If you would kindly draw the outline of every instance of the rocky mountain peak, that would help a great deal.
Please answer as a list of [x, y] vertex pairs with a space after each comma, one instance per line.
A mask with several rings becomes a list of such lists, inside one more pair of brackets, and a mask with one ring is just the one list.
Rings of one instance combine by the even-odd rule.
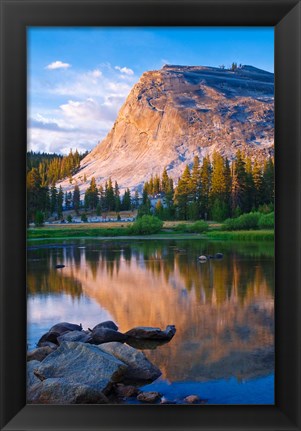
[[[195, 154], [199, 155], [200, 159], [216, 150], [232, 159], [239, 148], [251, 156], [265, 157], [269, 153], [273, 153], [274, 137], [274, 74], [246, 65], [233, 70], [204, 66], [165, 65], [159, 70], [145, 72], [133, 87], [120, 111], [112, 128], [104, 140], [100, 142], [82, 162], [80, 171], [73, 177], [83, 191], [88, 185], [93, 175], [98, 184], [103, 183], [110, 177], [118, 182], [121, 188], [129, 187], [130, 189], [141, 188], [144, 181], [149, 179], [152, 174], [161, 174], [166, 165], [170, 176], [176, 180], [184, 169], [186, 164], [191, 164]], [[62, 184], [66, 190], [75, 187], [66, 182]], [[88, 180], [83, 184], [83, 176]]]

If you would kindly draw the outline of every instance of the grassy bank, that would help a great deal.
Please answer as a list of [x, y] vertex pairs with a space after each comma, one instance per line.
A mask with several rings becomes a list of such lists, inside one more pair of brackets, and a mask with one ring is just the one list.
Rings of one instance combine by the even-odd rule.
[[274, 230], [253, 230], [229, 231], [216, 230], [212, 231], [208, 231], [205, 236], [209, 239], [224, 240], [232, 240], [253, 241], [270, 241], [274, 240]]
[[111, 237], [124, 236], [128, 235], [128, 230], [123, 227], [110, 228], [100, 227], [90, 227], [86, 225], [75, 226], [69, 225], [68, 227], [54, 226], [50, 228], [46, 227], [28, 229], [27, 234], [27, 239], [36, 239], [59, 238], [66, 237], [64, 238], [91, 237]]
[[[28, 240], [41, 239], [75, 238], [104, 237], [136, 237], [137, 235], [130, 234], [128, 228], [129, 224], [117, 224], [113, 227], [107, 226], [107, 224], [89, 224], [73, 225], [55, 225], [37, 228], [28, 228], [27, 235]], [[165, 225], [161, 232], [153, 235], [147, 235], [148, 239], [150, 237], [170, 238], [179, 239], [183, 237], [188, 238], [204, 238], [220, 240], [242, 240], [246, 241], [267, 240], [274, 240], [274, 230], [261, 230], [233, 231], [213, 230], [217, 227], [210, 227], [206, 233], [200, 234], [173, 230], [171, 225]], [[143, 239], [146, 236], [141, 236]]]

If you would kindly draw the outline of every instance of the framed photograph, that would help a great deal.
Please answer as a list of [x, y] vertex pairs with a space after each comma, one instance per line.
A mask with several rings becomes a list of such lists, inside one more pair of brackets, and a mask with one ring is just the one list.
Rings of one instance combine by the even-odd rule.
[[181, 2], [157, 1], [2, 1], [1, 103], [1, 228], [1, 430], [43, 429], [220, 429], [224, 428], [300, 430], [300, 122], [300, 1]]

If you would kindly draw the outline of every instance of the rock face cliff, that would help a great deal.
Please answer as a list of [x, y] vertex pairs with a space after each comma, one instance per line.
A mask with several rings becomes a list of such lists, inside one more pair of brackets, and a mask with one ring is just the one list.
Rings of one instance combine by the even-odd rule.
[[[84, 191], [93, 175], [99, 185], [111, 177], [118, 182], [121, 187], [141, 188], [144, 181], [150, 178], [151, 174], [161, 174], [165, 165], [170, 176], [176, 180], [187, 164], [191, 164], [195, 154], [199, 155], [200, 159], [216, 150], [232, 159], [239, 148], [251, 156], [258, 154], [261, 158], [273, 152], [274, 138], [274, 74], [249, 66], [243, 66], [233, 71], [210, 67], [165, 65], [161, 70], [145, 72], [134, 86], [121, 109], [113, 127], [104, 140], [97, 145], [81, 163], [81, 170], [73, 177]], [[86, 184], [81, 180], [86, 176]], [[66, 189], [71, 185], [65, 182]]]

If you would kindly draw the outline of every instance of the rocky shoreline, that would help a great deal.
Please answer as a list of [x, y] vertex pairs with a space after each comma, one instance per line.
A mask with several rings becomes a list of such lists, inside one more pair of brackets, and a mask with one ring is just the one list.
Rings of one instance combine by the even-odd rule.
[[[147, 348], [155, 348], [171, 340], [177, 331], [174, 325], [168, 325], [165, 330], [149, 327], [136, 327], [125, 333], [119, 332], [116, 324], [110, 320], [97, 325], [92, 329], [83, 330], [82, 326], [65, 322], [56, 324], [45, 334], [39, 339], [36, 349], [27, 352], [27, 401], [31, 404], [114, 404], [125, 403], [129, 400], [136, 403], [163, 404], [174, 404], [157, 392], [141, 391], [141, 387], [156, 380], [161, 375], [161, 371], [151, 363], [140, 349]], [[184, 404], [199, 404], [204, 403], [197, 396], [191, 395], [182, 400]]]

